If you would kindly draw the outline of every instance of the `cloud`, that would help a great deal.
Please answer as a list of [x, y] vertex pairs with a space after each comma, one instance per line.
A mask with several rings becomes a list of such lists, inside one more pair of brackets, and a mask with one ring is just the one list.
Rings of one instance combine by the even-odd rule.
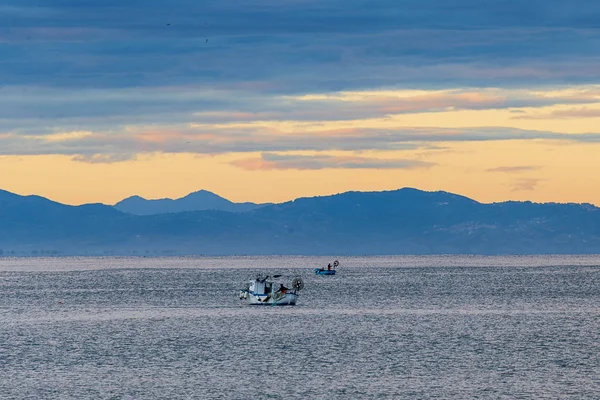
[[132, 154], [91, 154], [89, 155], [76, 155], [72, 157], [72, 161], [95, 164], [101, 164], [116, 163], [126, 161], [134, 160], [136, 157]]
[[504, 167], [499, 167], [487, 169], [487, 172], [495, 172], [512, 173], [516, 173], [527, 172], [540, 169], [540, 167], [538, 166], [502, 166]]
[[512, 182], [511, 187], [512, 185], [512, 191], [534, 191], [537, 186], [543, 179], [535, 178], [520, 178]]
[[0, 64], [0, 76], [12, 84], [28, 86], [50, 85], [56, 87], [87, 88], [154, 87], [187, 85], [222, 88], [252, 82], [276, 92], [292, 93], [355, 89], [399, 85], [448, 87], [516, 83], [557, 83], [596, 82], [599, 38], [596, 32], [600, 8], [594, 0], [579, 0], [577, 7], [566, 7], [562, 0], [544, 0], [483, 2], [474, 0], [445, 1], [437, 0], [399, 2], [392, 0], [282, 1], [224, 2], [185, 0], [174, 1], [156, 0], [125, 2], [92, 0], [84, 3], [76, 0], [24, 2], [20, 0], [4, 0], [0, 15], [0, 41], [6, 44], [2, 55], [12, 62]]
[[68, 141], [79, 140], [83, 138], [88, 137], [93, 135], [93, 133], [89, 131], [73, 131], [71, 132], [62, 132], [50, 134], [42, 136], [33, 137], [29, 136], [24, 136], [27, 138], [41, 139], [45, 141], [52, 142], [59, 142]]
[[600, 117], [600, 109], [590, 109], [586, 107], [582, 108], [562, 110], [556, 110], [548, 113], [528, 114], [517, 116], [512, 119], [530, 119], [534, 120], [539, 119], [561, 119], [584, 118], [596, 118]]
[[[509, 110], [517, 118], [535, 115], [519, 109], [575, 104], [588, 107], [600, 102], [598, 86], [600, 2], [579, 0], [576, 8], [559, 0], [509, 0], [494, 2], [475, 0], [409, 0], [401, 4], [394, 0], [331, 0], [245, 1], [149, 0], [145, 1], [91, 0], [32, 1], [4, 0], [0, 8], [0, 43], [3, 59], [0, 66], [0, 154], [66, 154], [90, 163], [153, 152], [189, 152], [215, 154], [230, 152], [347, 151], [420, 148], [447, 141], [520, 140], [548, 139], [597, 142], [597, 134], [575, 135], [497, 127], [453, 129], [393, 126], [386, 130], [367, 123], [371, 119], [385, 119], [392, 115], [470, 110]], [[586, 107], [582, 109], [549, 117], [594, 116]], [[335, 127], [328, 122], [361, 120], [361, 125]], [[72, 132], [88, 132], [82, 138]]]
[[600, 90], [595, 84], [558, 89], [552, 87], [545, 90], [504, 89], [496, 88], [429, 90], [395, 90], [323, 92], [300, 95], [283, 95], [246, 91], [239, 88], [234, 90], [220, 90], [190, 87], [99, 89], [82, 91], [73, 89], [8, 87], [0, 92], [0, 132], [41, 135], [65, 131], [117, 130], [121, 126], [195, 124], [224, 124], [234, 122], [288, 121], [343, 121], [378, 118], [403, 114], [442, 112], [465, 110], [489, 110], [545, 107], [557, 105], [584, 104], [588, 105], [600, 103]]
[[267, 153], [264, 153], [259, 157], [253, 157], [236, 160], [231, 162], [231, 164], [240, 168], [248, 170], [286, 170], [290, 169], [299, 170], [344, 169], [408, 169], [429, 168], [436, 165], [435, 163], [406, 159], [383, 159], [372, 157], [348, 156], [310, 155], [294, 155]]
[[[314, 122], [289, 122], [285, 125], [274, 122], [244, 123], [194, 125], [142, 126], [125, 127], [118, 131], [102, 131], [78, 137], [56, 132], [54, 137], [69, 137], [70, 140], [47, 140], [46, 135], [35, 136], [29, 135], [6, 134], [0, 135], [0, 155], [21, 155], [54, 154], [90, 156], [103, 154], [110, 158], [119, 155], [149, 154], [158, 152], [169, 153], [224, 154], [229, 153], [315, 151], [373, 151], [430, 149], [444, 143], [518, 140], [548, 140], [585, 143], [600, 143], [600, 133], [568, 134], [545, 131], [523, 130], [500, 127], [458, 128], [425, 128], [421, 127], [373, 128], [369, 127], [343, 128]], [[90, 159], [82, 156], [81, 162]]]

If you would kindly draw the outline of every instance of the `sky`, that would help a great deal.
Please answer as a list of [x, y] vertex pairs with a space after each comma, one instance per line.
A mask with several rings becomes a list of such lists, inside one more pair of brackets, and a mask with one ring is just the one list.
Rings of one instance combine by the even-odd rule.
[[113, 204], [132, 194], [150, 198], [177, 198], [204, 188], [234, 201], [279, 202], [301, 197], [333, 194], [352, 190], [373, 191], [410, 187], [459, 193], [483, 202], [526, 200], [541, 202], [582, 202], [600, 204], [600, 2], [593, 0], [298, 0], [3, 0], [0, 4], [0, 188], [20, 194], [36, 194], [69, 204], [97, 202]]

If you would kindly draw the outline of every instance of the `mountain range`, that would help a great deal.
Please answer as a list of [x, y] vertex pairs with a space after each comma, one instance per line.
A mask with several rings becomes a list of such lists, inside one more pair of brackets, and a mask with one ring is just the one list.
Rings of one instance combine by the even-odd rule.
[[249, 202], [241, 203], [235, 203], [213, 193], [205, 190], [200, 190], [178, 199], [163, 199], [149, 200], [136, 195], [125, 199], [115, 204], [113, 207], [120, 211], [137, 215], [150, 215], [191, 211], [218, 210], [232, 212], [243, 212], [252, 210], [269, 204], [257, 204]]
[[590, 204], [569, 204], [521, 202], [481, 203], [466, 197], [446, 192], [427, 192], [409, 188], [380, 192], [348, 192], [336, 195], [297, 199], [289, 202], [251, 207], [246, 211], [203, 210], [141, 215], [120, 211], [115, 207], [99, 204], [72, 206], [62, 204], [37, 196], [21, 196], [0, 190], [0, 251], [5, 255], [59, 254], [64, 255], [132, 254], [145, 255], [178, 254], [235, 255], [245, 254], [260, 255], [278, 254], [321, 255], [432, 254], [519, 254], [600, 253], [600, 209]]

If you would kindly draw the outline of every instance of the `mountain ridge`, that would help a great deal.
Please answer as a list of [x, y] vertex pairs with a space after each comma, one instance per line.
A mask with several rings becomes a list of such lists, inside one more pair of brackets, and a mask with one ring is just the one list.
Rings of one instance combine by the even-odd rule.
[[0, 247], [5, 255], [30, 255], [45, 252], [69, 255], [152, 255], [156, 254], [251, 255], [317, 255], [454, 254], [551, 254], [600, 253], [600, 209], [588, 203], [543, 203], [519, 202], [481, 203], [464, 196], [444, 191], [422, 191], [411, 187], [396, 190], [366, 192], [352, 191], [333, 195], [301, 198], [282, 203], [267, 205], [243, 212], [216, 210], [190, 211], [139, 216], [122, 212], [110, 206], [99, 204], [68, 206], [37, 196], [23, 196], [0, 193]]
[[235, 203], [216, 194], [203, 189], [176, 199], [167, 198], [153, 199], [146, 199], [138, 195], [134, 195], [117, 202], [113, 207], [118, 210], [127, 213], [137, 215], [151, 215], [173, 213], [189, 211], [218, 210], [232, 212], [246, 212], [269, 204], [271, 203], [261, 204], [247, 202], [239, 203]]

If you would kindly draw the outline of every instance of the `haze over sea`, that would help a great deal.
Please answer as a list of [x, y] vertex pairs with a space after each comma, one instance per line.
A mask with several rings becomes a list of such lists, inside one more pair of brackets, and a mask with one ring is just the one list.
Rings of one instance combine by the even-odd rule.
[[[477, 256], [369, 257], [340, 258], [341, 266], [336, 277], [314, 276], [312, 269], [335, 260], [331, 257], [120, 258], [0, 258], [0, 399], [285, 399], [600, 399], [600, 256], [580, 256], [481, 257]], [[236, 292], [258, 272], [301, 276], [306, 283], [296, 307], [252, 307], [239, 302]]]

